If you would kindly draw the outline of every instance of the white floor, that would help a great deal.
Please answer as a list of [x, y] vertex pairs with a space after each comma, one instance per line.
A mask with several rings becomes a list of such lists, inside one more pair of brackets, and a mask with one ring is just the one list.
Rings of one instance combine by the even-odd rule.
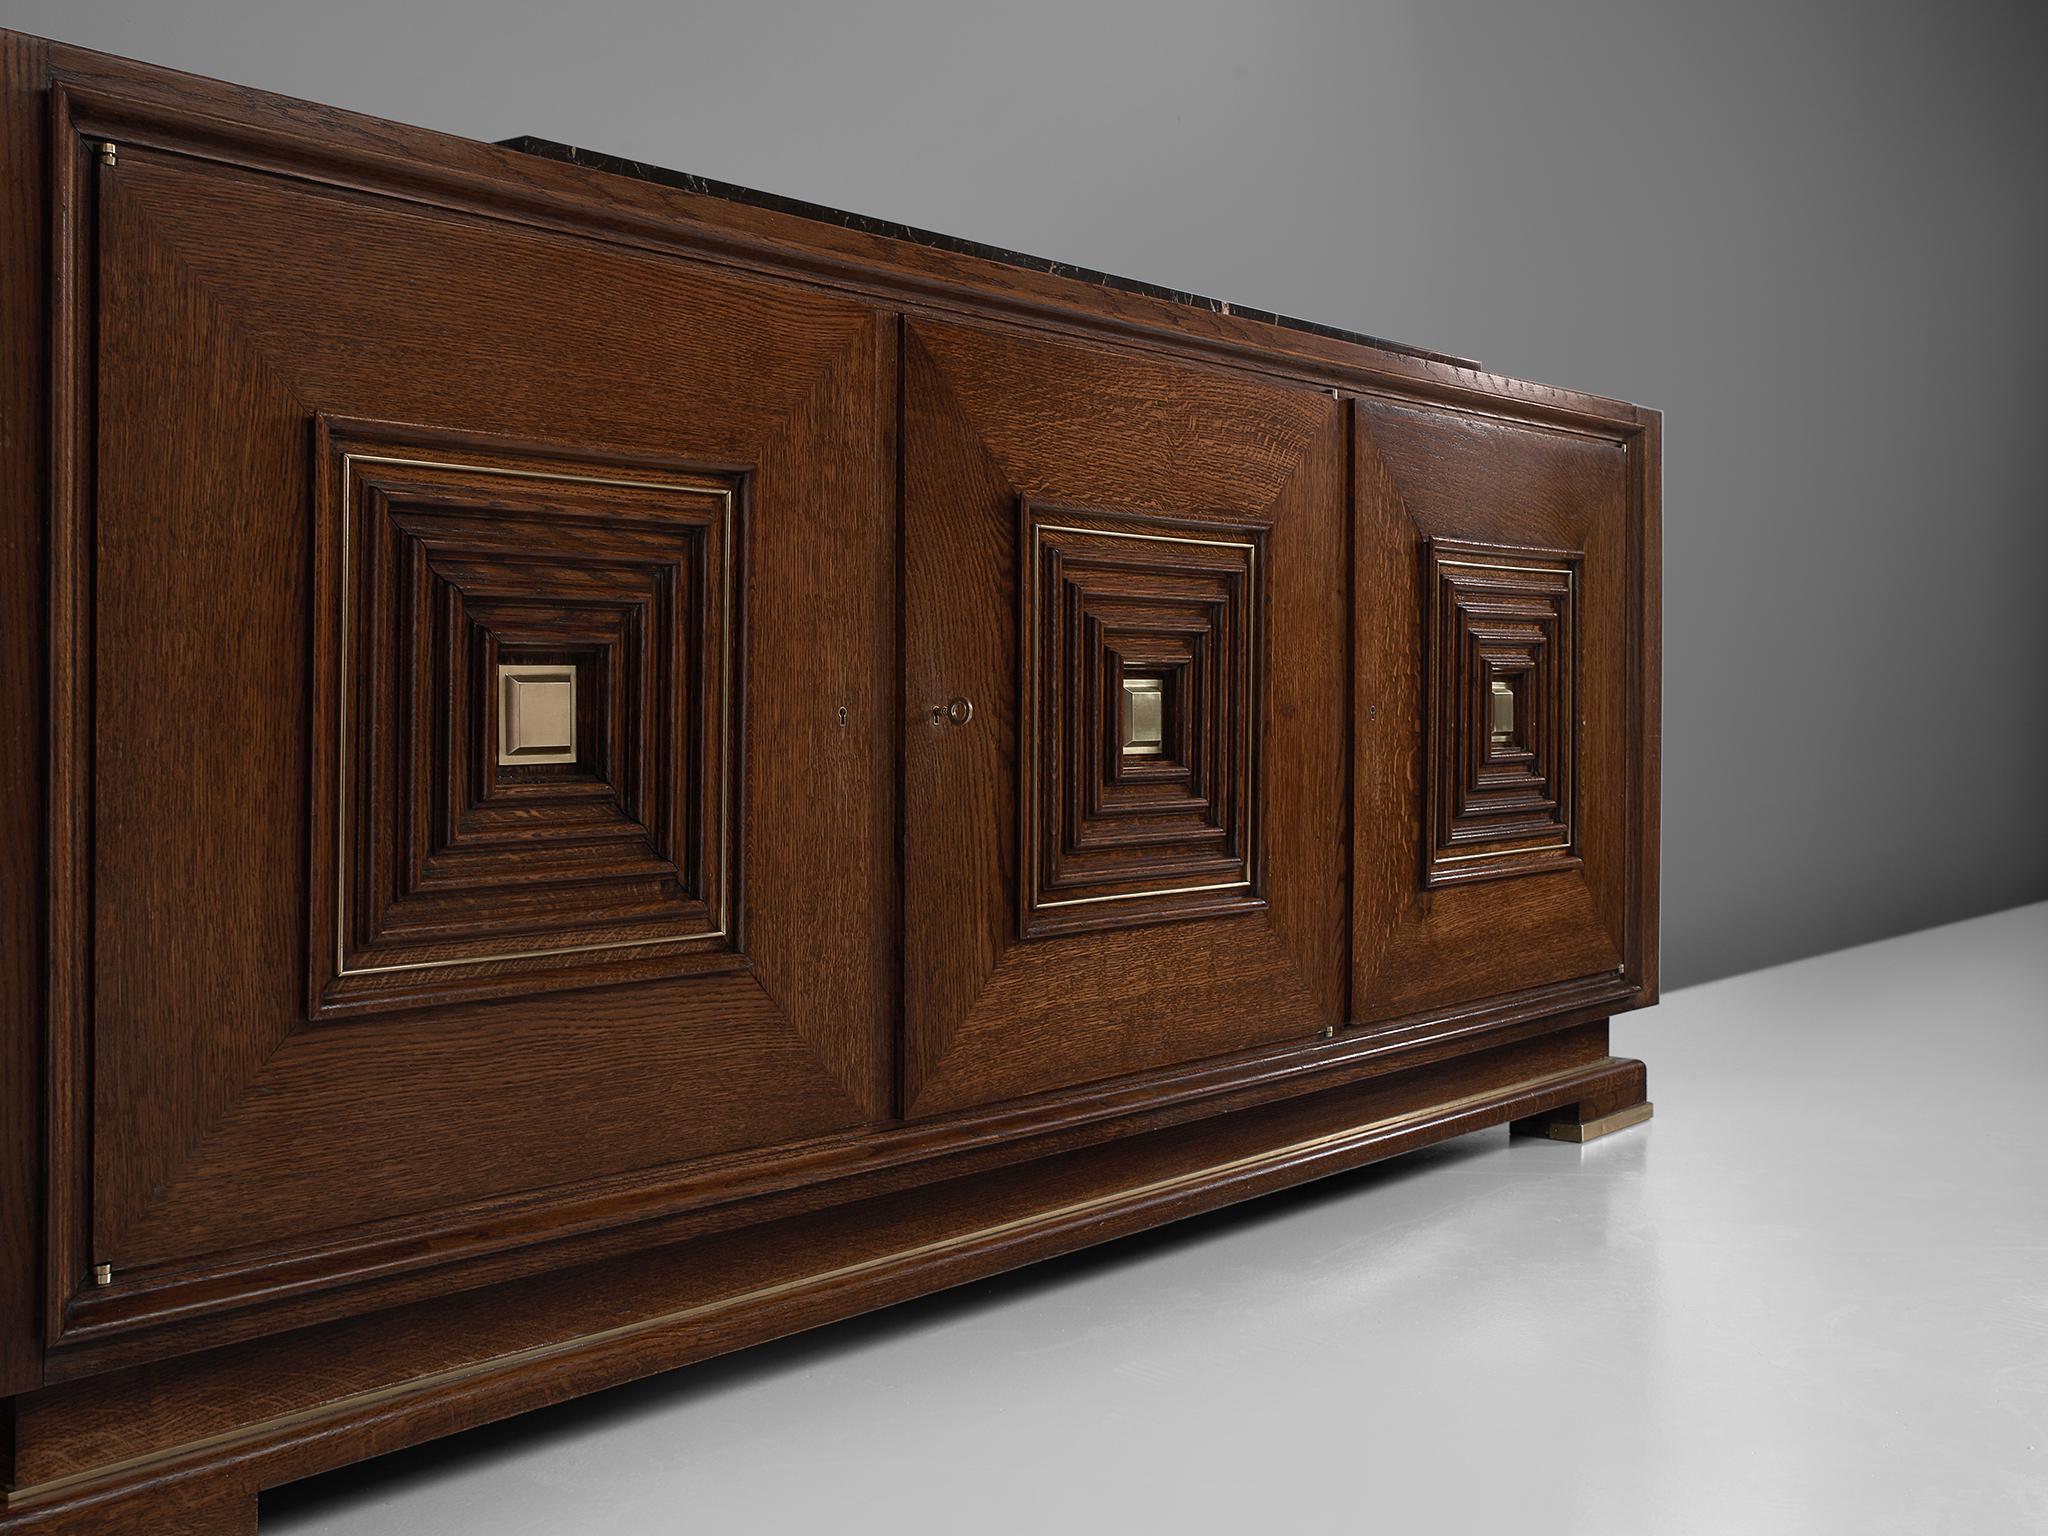
[[1277, 1532], [1818, 1533], [2048, 1532], [2048, 904], [1672, 994], [1650, 1015], [1616, 1024], [1616, 1051], [1648, 1060], [1656, 1120], [1583, 1149], [1490, 1132], [1181, 1227], [266, 1495], [265, 1536], [425, 1536], [689, 1533]]

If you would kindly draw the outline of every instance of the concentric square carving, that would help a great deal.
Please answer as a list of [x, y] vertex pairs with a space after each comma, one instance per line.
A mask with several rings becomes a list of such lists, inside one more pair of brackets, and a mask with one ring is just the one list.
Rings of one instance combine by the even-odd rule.
[[1020, 746], [1021, 866], [1020, 933], [1029, 938], [1259, 909], [1257, 842], [1261, 528], [1192, 519], [1092, 512], [1026, 501], [1022, 503], [1024, 707]]
[[[736, 483], [681, 466], [579, 459], [565, 450], [323, 422], [319, 568], [335, 645], [329, 698], [316, 703], [316, 756], [332, 764], [335, 817], [315, 835], [311, 1008], [317, 1014], [575, 985], [694, 968], [731, 947], [731, 754], [734, 731]], [[536, 751], [511, 745], [537, 719]], [[518, 689], [534, 690], [522, 728]]]
[[1544, 871], [1578, 864], [1575, 830], [1577, 554], [1429, 539], [1424, 546], [1428, 594], [1428, 773], [1424, 884], [1434, 885]]

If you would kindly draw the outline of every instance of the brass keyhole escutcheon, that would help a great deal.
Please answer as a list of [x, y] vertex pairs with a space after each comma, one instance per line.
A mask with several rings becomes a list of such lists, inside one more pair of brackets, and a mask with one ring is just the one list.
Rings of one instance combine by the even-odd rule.
[[931, 706], [930, 719], [934, 725], [948, 723], [961, 727], [971, 722], [975, 712], [973, 703], [964, 697], [956, 697], [947, 704]]

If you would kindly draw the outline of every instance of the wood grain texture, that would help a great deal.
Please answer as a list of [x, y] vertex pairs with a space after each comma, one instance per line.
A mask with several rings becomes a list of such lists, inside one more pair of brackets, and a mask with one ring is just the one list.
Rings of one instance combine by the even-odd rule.
[[[0, 1444], [10, 1491], [0, 1529], [243, 1529], [254, 1488], [1508, 1118], [1606, 1115], [1644, 1101], [1641, 1067], [1606, 1057], [1606, 1015], [1655, 999], [1659, 418], [1636, 407], [668, 189], [0, 33], [6, 228], [0, 231], [0, 536], [1, 754], [10, 775], [0, 873]], [[1569, 619], [1478, 594], [1449, 830], [1574, 799], [1572, 865], [1430, 885], [1422, 846], [1428, 814], [1426, 546], [1544, 551], [1576, 572]], [[570, 765], [498, 772], [488, 674], [503, 656], [575, 667], [587, 681]], [[333, 443], [348, 437], [435, 451], [363, 488], [362, 516], [387, 536], [341, 624]], [[1473, 743], [1483, 671], [1554, 665], [1528, 785]], [[348, 914], [363, 953], [455, 965], [336, 999], [309, 953]], [[636, 942], [602, 961], [495, 959], [484, 941], [612, 927]], [[1127, 674], [1160, 681], [1168, 736], [1156, 760], [1125, 759], [1118, 696]], [[699, 487], [680, 498], [476, 473], [655, 466]], [[714, 876], [729, 876], [734, 923], [680, 958], [637, 945], [691, 902], [709, 920]], [[712, 564], [703, 496], [732, 495], [730, 625], [711, 631]], [[730, 655], [730, 755], [711, 767], [710, 652]], [[352, 782], [336, 717], [344, 653], [365, 735]], [[1082, 923], [1033, 916], [1036, 889], [1114, 898]], [[1045, 527], [1059, 532], [1048, 601], [1032, 585]], [[707, 839], [714, 801], [731, 808], [729, 847]], [[1220, 898], [1175, 888], [1243, 871]]]

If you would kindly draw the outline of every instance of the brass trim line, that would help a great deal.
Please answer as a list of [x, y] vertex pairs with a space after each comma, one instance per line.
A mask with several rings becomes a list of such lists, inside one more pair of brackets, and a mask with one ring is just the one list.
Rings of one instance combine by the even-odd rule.
[[[335, 955], [336, 978], [484, 964], [622, 949], [666, 948], [726, 938], [730, 931], [731, 830], [730, 826], [734, 547], [735, 493], [731, 487], [712, 483], [591, 476], [343, 450], [342, 458], [338, 701]], [[719, 745], [719, 884], [717, 928], [685, 935], [558, 946], [477, 956], [354, 967], [347, 965], [349, 770], [349, 645], [351, 602], [353, 467], [357, 462], [522, 479], [685, 493], [719, 498], [723, 505], [721, 529], [723, 571]]]
[[535, 1345], [355, 1393], [192, 1440], [10, 1490], [0, 1508], [9, 1511], [91, 1482], [107, 1482], [200, 1453], [258, 1440], [272, 1434], [319, 1423], [423, 1393], [694, 1322], [726, 1312], [1003, 1239], [1227, 1177], [1364, 1142], [1583, 1077], [1612, 1057], [1517, 1081], [1488, 1090], [1069, 1203], [920, 1244], [562, 1340]]
[[1501, 850], [1461, 854], [1445, 854], [1436, 856], [1434, 862], [1441, 864], [1507, 858], [1535, 852], [1568, 850], [1573, 846], [1569, 841], [1545, 844], [1523, 845]]
[[1140, 534], [1047, 523], [1034, 524], [1035, 531], [1065, 532], [1094, 536], [1156, 542], [1181, 543], [1223, 548], [1237, 548], [1255, 552], [1257, 546], [1250, 541], [1214, 539], [1203, 539], [1185, 536]]
[[1451, 559], [1445, 558], [1437, 561], [1438, 566], [1475, 569], [1501, 570], [1534, 575], [1564, 575], [1568, 586], [1573, 586], [1575, 573], [1572, 567], [1560, 564], [1552, 565], [1538, 563], [1518, 564]]

